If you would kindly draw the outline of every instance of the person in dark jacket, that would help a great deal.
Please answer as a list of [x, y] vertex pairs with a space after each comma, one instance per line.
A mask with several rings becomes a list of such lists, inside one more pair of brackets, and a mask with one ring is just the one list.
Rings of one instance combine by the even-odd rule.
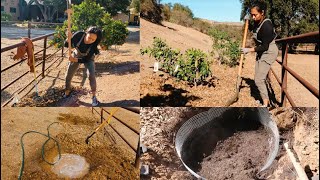
[[252, 52], [256, 52], [255, 75], [254, 79], [255, 83], [259, 90], [261, 97], [263, 101], [263, 106], [269, 106], [270, 104], [268, 94], [266, 81], [267, 75], [270, 69], [272, 64], [275, 62], [278, 55], [278, 48], [275, 43], [275, 39], [277, 35], [276, 35], [274, 27], [270, 19], [266, 18], [266, 11], [267, 7], [265, 3], [261, 2], [253, 5], [251, 8], [250, 13], [254, 21], [253, 26], [249, 26], [249, 30], [252, 30], [253, 34], [253, 38], [256, 46], [251, 48], [241, 48], [241, 52], [245, 54]]
[[[92, 106], [97, 106], [99, 103], [96, 96], [96, 85], [95, 68], [94, 57], [99, 54], [98, 46], [102, 38], [102, 33], [100, 29], [93, 26], [88, 28], [85, 32], [83, 31], [78, 31], [73, 34], [71, 40], [71, 45], [73, 49], [71, 58], [69, 56], [70, 63], [69, 61], [66, 74], [65, 91], [65, 97], [69, 97], [71, 90], [71, 81], [78, 68], [80, 64], [84, 64], [85, 68], [89, 73], [89, 78], [92, 95]], [[68, 41], [65, 42], [65, 47], [68, 47]]]

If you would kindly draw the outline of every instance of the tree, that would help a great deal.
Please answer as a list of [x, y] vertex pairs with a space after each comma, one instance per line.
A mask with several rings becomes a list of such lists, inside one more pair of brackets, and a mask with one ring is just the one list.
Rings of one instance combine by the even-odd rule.
[[141, 0], [141, 17], [145, 19], [154, 23], [160, 24], [162, 20], [162, 16], [161, 15], [162, 11], [160, 7], [161, 6], [157, 4], [156, 0]]
[[53, 19], [55, 14], [58, 14], [59, 12], [63, 12], [65, 11], [67, 7], [66, 2], [65, 0], [33, 0], [29, 1], [28, 5], [30, 5], [34, 2], [37, 5], [41, 12], [44, 18], [44, 21], [47, 22], [51, 22]]
[[[81, 30], [85, 30], [91, 26], [96, 26], [102, 29], [103, 38], [100, 44], [108, 48], [112, 45], [122, 45], [125, 41], [125, 40], [129, 33], [127, 28], [125, 24], [120, 21], [116, 21], [111, 18], [110, 14], [105, 12], [104, 8], [92, 0], [85, 0], [81, 4], [72, 6], [73, 14], [71, 20], [72, 26], [71, 31], [73, 32]], [[57, 27], [54, 35], [54, 39], [49, 42], [57, 47], [62, 47], [63, 43], [66, 39], [67, 23], [67, 19], [62, 27]]]
[[193, 13], [189, 7], [178, 3], [175, 3], [173, 6], [172, 10], [170, 14], [170, 21], [174, 23], [179, 24], [184, 26], [189, 27], [193, 24], [193, 17], [194, 17]]
[[[266, 0], [267, 6], [267, 15], [271, 20], [275, 26], [277, 31], [278, 37], [279, 38], [287, 37], [304, 33], [318, 30], [319, 26], [319, 1], [315, 0]], [[242, 20], [250, 6], [258, 0], [239, 0], [242, 4], [241, 20]]]
[[172, 7], [173, 7], [171, 3], [167, 3], [169, 4], [163, 4], [161, 8], [162, 10], [162, 16], [164, 20], [169, 21], [171, 16], [171, 11]]
[[130, 5], [130, 0], [96, 0], [96, 2], [100, 4], [106, 11], [107, 12], [111, 14], [111, 16], [112, 16], [116, 15], [119, 11], [123, 12], [127, 12], [128, 5], [129, 7]]
[[134, 8], [137, 13], [141, 12], [140, 11], [140, 0], [132, 0], [131, 5], [130, 3], [130, 8]]

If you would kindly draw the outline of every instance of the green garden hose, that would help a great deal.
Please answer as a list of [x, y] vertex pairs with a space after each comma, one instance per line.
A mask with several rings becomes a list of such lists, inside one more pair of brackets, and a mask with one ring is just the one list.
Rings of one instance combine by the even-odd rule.
[[[40, 132], [34, 131], [30, 131], [26, 132], [21, 136], [20, 141], [22, 153], [22, 161], [20, 170], [18, 178], [18, 180], [21, 180], [22, 178], [24, 167], [24, 157], [25, 153], [24, 150], [23, 137], [27, 134], [31, 133], [35, 133], [48, 137], [48, 138], [42, 146], [42, 150], [41, 151], [42, 155], [42, 159], [47, 163], [51, 165], [53, 165], [59, 161], [61, 157], [60, 147], [59, 142], [50, 136], [50, 134], [49, 130], [50, 126], [56, 123], [60, 123], [58, 122], [52, 122], [47, 128], [47, 132], [49, 133], [45, 134]], [[46, 145], [51, 139], [57, 144], [58, 152], [59, 156], [57, 161], [52, 163], [47, 161], [45, 158], [45, 150], [44, 150]]]

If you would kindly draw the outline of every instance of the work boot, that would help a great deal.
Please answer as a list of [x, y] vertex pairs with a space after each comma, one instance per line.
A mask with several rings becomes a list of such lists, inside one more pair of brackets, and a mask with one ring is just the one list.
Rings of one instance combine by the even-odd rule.
[[99, 102], [96, 97], [97, 96], [93, 96], [92, 99], [92, 104], [93, 108], [94, 106], [98, 106]]

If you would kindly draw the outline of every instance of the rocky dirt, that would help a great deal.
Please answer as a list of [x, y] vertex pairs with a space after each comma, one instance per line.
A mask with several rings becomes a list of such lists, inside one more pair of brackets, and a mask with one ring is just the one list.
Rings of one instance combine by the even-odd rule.
[[[192, 87], [183, 82], [179, 82], [177, 79], [173, 78], [162, 72], [153, 73], [153, 65], [155, 60], [146, 55], [141, 56], [141, 68], [140, 101], [142, 106], [181, 106], [204, 107], [208, 107], [225, 106], [226, 102], [234, 95], [235, 90], [238, 67], [232, 68], [227, 67], [216, 62], [211, 58], [213, 62], [211, 68], [214, 78], [213, 86], [202, 86]], [[141, 19], [141, 48], [145, 48], [151, 45], [154, 37], [161, 37], [171, 47], [183, 51], [189, 48], [195, 48], [200, 49], [207, 53], [211, 52], [212, 41], [210, 37], [195, 30], [164, 21], [162, 26], [151, 23], [145, 20]], [[259, 106], [256, 100], [260, 100], [260, 96], [254, 82], [254, 72], [255, 54], [246, 54], [242, 72], [242, 83], [238, 101], [230, 106], [245, 107], [250, 107]], [[288, 63], [291, 68], [317, 88], [319, 85], [319, 56], [306, 54], [289, 54], [288, 59]], [[297, 106], [318, 107], [318, 99], [310, 93], [290, 75], [288, 77], [288, 90], [295, 102]], [[275, 78], [272, 76], [269, 89], [270, 98], [274, 106], [278, 106], [280, 101], [280, 87]], [[275, 62], [273, 66], [279, 78], [281, 71], [280, 66]], [[282, 59], [279, 53], [278, 59]]]
[[[90, 138], [89, 144], [85, 144], [85, 140], [100, 123], [100, 116], [96, 113], [93, 114], [91, 108], [48, 108], [44, 107], [40, 108], [19, 107], [17, 108], [3, 108], [1, 111], [1, 131], [2, 135], [1, 148], [1, 173], [3, 179], [16, 179], [19, 173], [19, 169], [21, 164], [21, 157], [20, 138], [23, 133], [32, 130], [46, 133], [47, 126], [53, 122], [59, 122], [59, 124], [55, 124], [50, 127], [50, 135], [60, 143], [61, 153], [77, 154], [85, 158], [90, 165], [89, 173], [80, 179], [123, 179], [127, 178], [132, 179], [139, 179], [139, 171], [134, 165], [136, 156], [134, 151], [109, 127], [99, 130], [94, 136]], [[29, 134], [24, 137], [25, 151], [25, 163], [23, 179], [60, 179], [51, 170], [52, 166], [45, 163], [41, 157], [41, 146], [48, 139], [36, 134]], [[139, 129], [139, 115], [130, 111], [121, 108], [115, 115], [131, 125], [136, 124], [134, 127]], [[49, 162], [53, 162], [53, 158], [57, 156], [58, 152], [53, 142], [49, 142], [45, 149], [45, 157]], [[138, 142], [138, 136], [131, 135], [128, 129], [115, 128], [131, 143], [136, 146]], [[112, 126], [120, 126], [115, 124], [114, 117], [111, 121]], [[113, 110], [111, 108], [107, 108], [108, 112]]]
[[[168, 107], [158, 108], [141, 108], [141, 141], [149, 150], [141, 156], [141, 160], [142, 164], [149, 165], [150, 170], [150, 174], [145, 176], [141, 176], [141, 179], [193, 179], [192, 175], [185, 169], [178, 157], [174, 147], [174, 137], [180, 126], [187, 120], [198, 113], [208, 110], [210, 108], [202, 108], [180, 107], [172, 108]], [[259, 174], [259, 178], [271, 180], [276, 180], [280, 179], [289, 180], [298, 179], [296, 172], [282, 144], [289, 141], [292, 145], [293, 151], [297, 153], [302, 166], [310, 178], [319, 175], [319, 166], [318, 162], [319, 158], [319, 137], [318, 116], [319, 110], [316, 108], [276, 108], [270, 111], [280, 130], [280, 149], [276, 158], [269, 169]], [[234, 168], [224, 170], [228, 173], [219, 174], [225, 178], [233, 179], [236, 177], [247, 179], [256, 179], [252, 177], [247, 177], [256, 171], [259, 161], [247, 161], [247, 165], [238, 168], [248, 168], [248, 171], [235, 173]], [[259, 153], [258, 149], [252, 150], [252, 142], [261, 142], [258, 140], [248, 140], [246, 147], [248, 150], [238, 151], [239, 154], [253, 152]], [[226, 157], [223, 162], [220, 155], [221, 166], [225, 168], [227, 164], [232, 165], [240, 164], [245, 162], [232, 161]], [[246, 132], [251, 135], [241, 139], [245, 139], [257, 137], [257, 132]], [[219, 156], [212, 155], [215, 157], [208, 157], [206, 164]], [[240, 149], [236, 146], [231, 146], [229, 151]], [[240, 135], [229, 137], [237, 140]], [[239, 174], [244, 175], [243, 177], [238, 177]], [[232, 178], [229, 172], [233, 172]], [[261, 157], [260, 164], [264, 157]], [[233, 141], [233, 145], [238, 143]], [[225, 148], [228, 146], [221, 146]], [[229, 142], [227, 139], [225, 142]]]
[[[101, 50], [101, 55], [95, 58], [97, 86], [97, 96], [101, 106], [139, 106], [139, 92], [140, 72], [139, 51], [140, 29], [136, 27], [128, 27], [130, 33], [126, 41], [126, 43], [121, 46], [113, 47], [109, 50], [105, 51]], [[37, 104], [37, 102], [31, 103], [34, 96], [30, 93], [25, 99], [24, 96], [28, 91], [35, 92], [34, 86], [32, 85], [16, 97], [21, 100], [21, 105], [36, 106], [91, 106], [91, 96], [89, 82], [88, 78], [82, 89], [88, 89], [89, 91], [69, 99], [62, 101], [58, 98], [53, 96], [60, 96], [60, 91], [63, 89], [65, 81], [64, 82], [67, 65], [67, 58], [64, 58], [56, 62], [45, 75], [45, 78], [40, 81], [38, 85], [38, 90], [40, 95], [46, 95], [50, 92], [57, 91], [54, 95], [48, 97], [42, 96], [42, 99], [49, 99], [55, 101], [42, 102]], [[4, 91], [1, 92], [1, 102], [2, 104], [15, 94], [12, 93], [21, 88], [33, 79], [33, 74], [29, 73], [25, 77], [15, 83]], [[1, 74], [2, 86], [3, 87], [15, 78], [19, 77], [22, 73], [28, 70], [28, 65], [24, 62], [16, 67]], [[16, 48], [7, 52], [1, 53], [1, 65], [3, 68], [15, 63], [11, 58], [12, 56], [12, 52], [16, 53]], [[72, 86], [78, 90], [80, 87], [84, 66], [80, 64], [80, 67], [72, 81]], [[2, 46], [7, 46], [20, 41], [17, 40], [2, 38], [1, 41]], [[47, 61], [46, 62], [46, 67], [59, 57], [61, 57], [61, 52], [59, 52]], [[35, 52], [39, 51], [42, 46], [43, 48], [43, 40], [35, 41]], [[38, 63], [42, 58], [42, 53], [35, 55]], [[48, 55], [56, 51], [53, 47], [46, 51]], [[41, 66], [36, 67], [37, 74], [41, 74]]]

